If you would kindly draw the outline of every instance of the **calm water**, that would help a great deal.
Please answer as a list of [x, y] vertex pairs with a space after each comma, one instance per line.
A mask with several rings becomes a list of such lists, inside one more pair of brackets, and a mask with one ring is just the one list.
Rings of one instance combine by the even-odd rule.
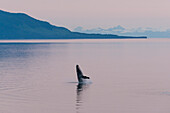
[[[0, 43], [0, 112], [3, 113], [170, 113], [169, 104], [170, 106], [170, 39], [146, 39], [144, 40], [84, 40], [60, 41], [53, 43]], [[84, 86], [78, 86], [76, 77], [75, 68], [75, 64], [79, 64], [85, 74], [91, 77], [92, 84], [82, 85]]]

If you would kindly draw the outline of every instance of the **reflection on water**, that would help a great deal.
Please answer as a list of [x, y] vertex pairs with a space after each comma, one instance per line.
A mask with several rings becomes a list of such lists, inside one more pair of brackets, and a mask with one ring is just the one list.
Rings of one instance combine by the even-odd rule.
[[90, 84], [83, 84], [79, 83], [77, 86], [77, 90], [75, 91], [77, 91], [76, 102], [76, 113], [81, 113], [81, 109], [83, 106], [83, 95], [86, 95], [86, 91], [84, 91], [88, 89]]
[[[68, 41], [65, 43], [27, 43], [12, 43], [0, 44], [0, 113], [76, 113], [74, 112], [81, 113], [170, 113], [169, 104], [170, 106], [170, 73], [169, 69], [170, 65], [170, 40], [164, 39], [154, 41], [154, 39], [149, 40], [108, 40], [97, 42], [88, 40], [88, 42], [84, 41], [80, 42]], [[93, 79], [93, 84], [89, 86], [88, 84], [78, 84], [75, 92], [75, 83], [76, 80], [75, 65], [80, 64], [85, 72], [90, 74]]]

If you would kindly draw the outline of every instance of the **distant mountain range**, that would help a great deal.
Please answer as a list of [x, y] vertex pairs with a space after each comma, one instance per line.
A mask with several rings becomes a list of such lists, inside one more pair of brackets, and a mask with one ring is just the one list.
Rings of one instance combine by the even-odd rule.
[[105, 28], [97, 28], [89, 29], [85, 29], [82, 27], [80, 27], [80, 26], [74, 29], [75, 32], [88, 33], [93, 33], [108, 34], [115, 34], [125, 36], [147, 36], [149, 38], [170, 38], [170, 29], [161, 30], [159, 29], [147, 28], [143, 28], [139, 27], [139, 28], [128, 29], [123, 27], [119, 25], [114, 27], [103, 29]]
[[22, 13], [12, 13], [0, 10], [0, 37], [1, 41], [3, 39], [115, 39], [120, 38], [118, 39], [127, 38], [147, 38], [145, 37], [136, 37], [126, 36], [122, 36], [107, 34], [98, 34], [100, 33], [95, 34], [91, 33], [89, 34], [85, 33], [73, 32], [63, 27], [59, 27], [52, 25], [49, 23], [45, 21], [38, 20], [26, 14]]

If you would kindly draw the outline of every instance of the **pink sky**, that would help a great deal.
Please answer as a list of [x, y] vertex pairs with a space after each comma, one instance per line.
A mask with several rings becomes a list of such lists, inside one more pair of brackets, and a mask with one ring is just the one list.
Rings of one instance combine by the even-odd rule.
[[53, 24], [61, 26], [64, 26], [70, 29], [72, 29], [78, 26], [82, 26], [86, 28], [101, 27], [105, 28], [110, 27], [116, 26], [117, 25], [121, 25], [125, 27], [131, 27], [129, 28], [138, 27], [142, 27], [165, 28], [170, 28], [170, 21], [169, 23], [170, 17], [169, 13], [170, 9], [169, 4], [170, 4], [170, 0], [4, 0], [0, 0], [1, 8], [3, 10], [15, 12], [24, 12], [34, 17], [42, 20], [46, 20]]

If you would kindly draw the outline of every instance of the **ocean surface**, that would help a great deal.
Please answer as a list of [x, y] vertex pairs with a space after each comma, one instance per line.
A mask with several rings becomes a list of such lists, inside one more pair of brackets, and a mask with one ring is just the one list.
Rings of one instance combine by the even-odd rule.
[[[121, 40], [115, 39], [113, 40], [40, 40], [26, 40], [0, 41], [0, 113], [170, 113], [169, 104], [170, 106], [170, 39], [123, 39]], [[84, 74], [85, 74], [91, 78], [91, 84], [78, 85], [75, 69], [76, 64], [79, 64]]]

